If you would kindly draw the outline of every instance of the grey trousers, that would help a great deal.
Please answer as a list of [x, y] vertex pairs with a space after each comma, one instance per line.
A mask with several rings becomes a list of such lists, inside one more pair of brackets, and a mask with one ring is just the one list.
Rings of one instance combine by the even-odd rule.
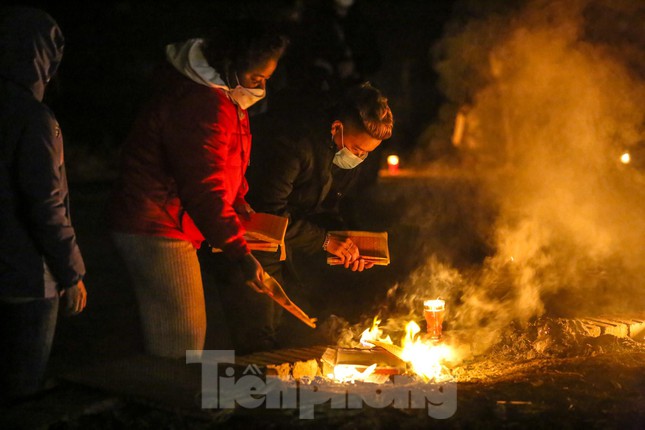
[[205, 303], [200, 267], [195, 250], [190, 242], [162, 237], [119, 233], [112, 233], [113, 240], [127, 267], [134, 289], [139, 309], [146, 352], [156, 356], [175, 358], [184, 358], [187, 350], [203, 350], [207, 326]]

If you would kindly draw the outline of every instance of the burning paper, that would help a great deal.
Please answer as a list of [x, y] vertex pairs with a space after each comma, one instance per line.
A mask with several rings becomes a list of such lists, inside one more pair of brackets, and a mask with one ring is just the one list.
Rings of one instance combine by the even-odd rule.
[[381, 349], [377, 348], [363, 349], [359, 348], [328, 348], [322, 357], [323, 369], [323, 373], [329, 378], [337, 382], [358, 382], [385, 383], [389, 379], [390, 375], [404, 373], [405, 369], [405, 363], [396, 357]]
[[[360, 341], [362, 345], [376, 346], [381, 348], [409, 365], [411, 371], [426, 380], [443, 381], [451, 378], [450, 371], [445, 364], [454, 359], [454, 352], [450, 346], [438, 343], [436, 339], [427, 339], [419, 334], [421, 330], [417, 323], [413, 321], [408, 322], [405, 328], [406, 333], [400, 346], [394, 345], [389, 335], [384, 336], [383, 330], [379, 327], [380, 321], [377, 316], [374, 320], [372, 327], [362, 333]], [[443, 321], [444, 304], [442, 300], [427, 302], [437, 302], [428, 305], [436, 305], [433, 313], [441, 313], [439, 318]]]

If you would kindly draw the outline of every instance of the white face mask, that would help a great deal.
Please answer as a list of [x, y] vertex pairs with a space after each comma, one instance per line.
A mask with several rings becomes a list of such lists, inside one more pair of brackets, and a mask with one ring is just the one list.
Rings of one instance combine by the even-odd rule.
[[251, 89], [253, 88], [247, 88], [240, 85], [238, 78], [236, 74], [236, 78], [238, 85], [234, 88], [229, 91], [229, 95], [233, 100], [240, 108], [245, 110], [254, 104], [263, 99], [266, 95], [265, 89], [259, 88]]
[[343, 129], [341, 126], [341, 143], [342, 149], [336, 152], [333, 159], [333, 163], [337, 166], [342, 169], [352, 169], [356, 167], [366, 159], [368, 154], [365, 154], [362, 158], [354, 154], [345, 147], [344, 146], [344, 140]]

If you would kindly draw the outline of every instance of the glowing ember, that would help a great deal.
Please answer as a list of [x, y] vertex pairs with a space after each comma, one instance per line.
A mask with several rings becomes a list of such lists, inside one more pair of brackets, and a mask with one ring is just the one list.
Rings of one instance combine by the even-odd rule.
[[629, 153], [630, 152], [625, 152], [621, 155], [620, 160], [623, 164], [629, 164], [631, 161], [631, 157]]

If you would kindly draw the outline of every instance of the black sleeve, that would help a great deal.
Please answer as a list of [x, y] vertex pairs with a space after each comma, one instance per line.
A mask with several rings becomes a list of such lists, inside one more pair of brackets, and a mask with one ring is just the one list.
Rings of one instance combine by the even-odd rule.
[[[248, 199], [254, 210], [284, 216], [289, 218], [286, 240], [289, 245], [310, 252], [321, 250], [326, 234], [325, 229], [304, 219], [295, 219], [289, 211], [289, 197], [294, 190], [294, 186], [306, 171], [312, 167], [304, 154], [298, 148], [297, 143], [284, 140], [272, 142], [271, 146], [259, 151], [261, 155], [252, 160], [249, 175], [250, 187]], [[260, 142], [253, 145], [270, 144], [267, 142]]]
[[64, 165], [63, 143], [60, 127], [51, 113], [45, 108], [30, 118], [20, 139], [17, 150], [18, 178], [21, 196], [21, 207], [33, 239], [60, 287], [65, 288], [73, 286], [82, 279], [85, 273], [85, 266], [77, 244], [69, 213], [68, 189]]

